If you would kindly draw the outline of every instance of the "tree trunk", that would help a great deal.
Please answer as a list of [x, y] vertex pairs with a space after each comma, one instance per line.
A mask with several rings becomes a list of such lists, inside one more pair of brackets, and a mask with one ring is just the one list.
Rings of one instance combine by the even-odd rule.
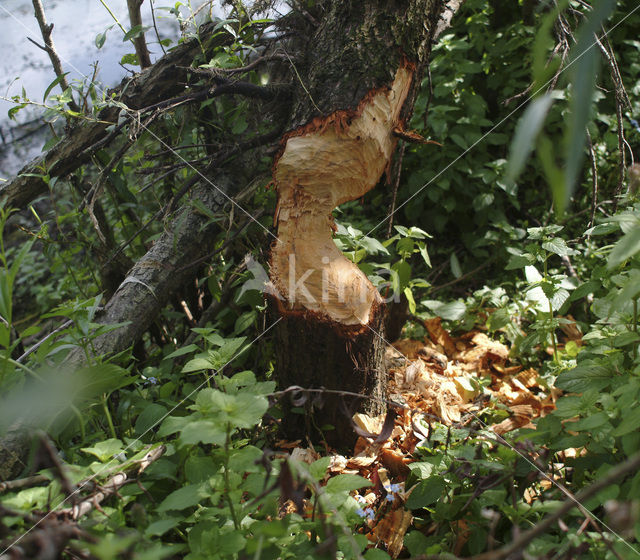
[[282, 389], [292, 385], [358, 393], [363, 399], [328, 392], [322, 395], [323, 406], [319, 411], [310, 398], [305, 402], [306, 423], [289, 409], [282, 424], [290, 438], [330, 424], [336, 428], [323, 434], [331, 444], [348, 445], [355, 439], [350, 416], [356, 409], [376, 415], [385, 410], [386, 380], [383, 357], [385, 343], [383, 329], [384, 306], [381, 296], [360, 270], [340, 253], [332, 239], [334, 207], [361, 197], [376, 185], [384, 173], [389, 171], [396, 142], [411, 114], [415, 95], [443, 7], [440, 0], [373, 0], [366, 2], [328, 0], [316, 3], [319, 22], [315, 31], [306, 30], [304, 51], [294, 45], [295, 51], [307, 53], [297, 70], [299, 79], [289, 132], [283, 137], [280, 152], [275, 161], [273, 174], [278, 194], [276, 217], [278, 240], [273, 244], [271, 258], [271, 279], [278, 295], [271, 304], [280, 320], [277, 326], [277, 373]]

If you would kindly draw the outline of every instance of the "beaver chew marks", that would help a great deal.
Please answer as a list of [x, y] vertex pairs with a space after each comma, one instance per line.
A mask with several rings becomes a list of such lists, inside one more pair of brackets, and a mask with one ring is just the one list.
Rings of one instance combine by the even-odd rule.
[[316, 313], [347, 326], [368, 324], [374, 308], [382, 302], [380, 295], [364, 274], [337, 249], [331, 236], [335, 228], [331, 212], [338, 205], [361, 197], [374, 187], [389, 164], [396, 142], [393, 129], [401, 126], [400, 113], [411, 83], [412, 71], [403, 66], [397, 71], [392, 87], [372, 91], [362, 100], [355, 111], [338, 111], [325, 118], [317, 118], [305, 127], [294, 131], [287, 137], [284, 151], [275, 164], [274, 176], [279, 198], [276, 220], [278, 227], [278, 240], [273, 245], [271, 259], [271, 279], [284, 301], [282, 308]]

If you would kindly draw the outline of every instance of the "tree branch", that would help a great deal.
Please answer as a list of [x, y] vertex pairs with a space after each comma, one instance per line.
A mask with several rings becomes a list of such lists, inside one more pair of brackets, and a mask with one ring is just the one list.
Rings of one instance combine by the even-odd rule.
[[[5, 206], [22, 209], [48, 190], [48, 184], [45, 178], [63, 177], [74, 171], [87, 162], [94, 153], [117, 137], [119, 131], [110, 132], [109, 127], [117, 124], [121, 107], [111, 104], [98, 113], [96, 121], [85, 121], [74, 126], [69, 133], [45, 154], [23, 167], [15, 179], [3, 185], [0, 189], [0, 202], [4, 202]], [[125, 78], [119, 86], [107, 92], [107, 97], [116, 99], [131, 109], [136, 110], [154, 105], [183, 92], [188, 78], [188, 73], [185, 69], [202, 50], [202, 44], [207, 44], [212, 34], [213, 24], [200, 27], [200, 39], [195, 38], [178, 46], [156, 62], [153, 66], [132, 77]], [[213, 39], [215, 46], [226, 44], [233, 39], [228, 35], [222, 33]]]
[[[136, 52], [139, 64], [143, 70], [151, 66], [151, 61], [144, 34], [142, 31], [139, 35], [132, 39]], [[127, 5], [129, 14], [130, 24], [132, 29], [138, 26], [142, 27], [142, 19], [140, 9], [144, 0], [127, 0]]]
[[[54, 24], [47, 24], [41, 0], [32, 0], [36, 19], [37, 19], [45, 44], [45, 50], [48, 54], [61, 89], [63, 93], [70, 88], [62, 68], [61, 62], [56, 50], [51, 36]], [[77, 112], [81, 112], [80, 108], [75, 102], [72, 96], [68, 104], [70, 109]], [[40, 45], [32, 41], [41, 48]]]
[[532, 540], [544, 533], [570, 510], [580, 505], [626, 475], [638, 471], [640, 467], [640, 453], [637, 453], [625, 461], [610, 470], [604, 477], [578, 492], [575, 497], [569, 498], [553, 513], [549, 515], [529, 530], [523, 533], [511, 543], [500, 549], [473, 556], [468, 560], [501, 560], [518, 551], [522, 551]]

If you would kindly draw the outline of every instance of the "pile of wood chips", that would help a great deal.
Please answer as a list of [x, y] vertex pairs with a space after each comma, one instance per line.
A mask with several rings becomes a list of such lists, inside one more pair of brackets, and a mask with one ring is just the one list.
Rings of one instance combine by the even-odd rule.
[[[383, 546], [393, 558], [397, 558], [403, 547], [404, 536], [412, 521], [411, 513], [403, 506], [410, 489], [405, 487], [413, 452], [428, 436], [429, 427], [435, 422], [454, 427], [461, 427], [473, 422], [493, 431], [497, 437], [520, 427], [533, 427], [532, 420], [553, 410], [559, 390], [538, 385], [538, 371], [509, 364], [509, 349], [502, 343], [491, 339], [483, 332], [475, 330], [454, 338], [442, 327], [440, 317], [424, 321], [429, 334], [424, 340], [401, 339], [386, 350], [386, 360], [390, 378], [389, 394], [391, 400], [401, 405], [391, 434], [384, 442], [376, 442], [374, 438], [359, 437], [352, 457], [334, 454], [329, 468], [329, 476], [346, 473], [357, 474], [371, 480], [373, 486], [356, 497], [364, 509], [378, 512], [375, 518], [364, 518], [364, 531], [372, 542]], [[356, 414], [353, 419], [361, 429], [373, 435], [381, 432], [385, 418]], [[510, 415], [499, 423], [487, 426], [476, 414], [488, 407], [504, 409]], [[321, 457], [315, 450], [296, 447], [291, 454], [293, 458], [309, 463]]]

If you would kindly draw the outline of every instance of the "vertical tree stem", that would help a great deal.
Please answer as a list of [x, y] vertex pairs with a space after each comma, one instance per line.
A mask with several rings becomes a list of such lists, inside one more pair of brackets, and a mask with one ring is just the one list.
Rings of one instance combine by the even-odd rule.
[[[65, 75], [63, 71], [60, 59], [55, 48], [51, 35], [52, 35], [53, 24], [48, 24], [45, 17], [43, 5], [41, 0], [32, 0], [36, 19], [37, 19], [45, 45], [45, 49], [49, 57], [56, 75], [59, 80], [59, 84], [63, 92], [70, 88]], [[74, 111], [81, 112], [80, 108], [75, 102], [72, 96], [68, 104], [69, 108]]]
[[[148, 50], [144, 34], [142, 31], [139, 35], [132, 39], [136, 52], [139, 63], [142, 69], [146, 68], [151, 66], [150, 54]], [[142, 26], [142, 19], [140, 9], [144, 0], [127, 0], [127, 4], [129, 13], [130, 24], [132, 29], [137, 26]]]

